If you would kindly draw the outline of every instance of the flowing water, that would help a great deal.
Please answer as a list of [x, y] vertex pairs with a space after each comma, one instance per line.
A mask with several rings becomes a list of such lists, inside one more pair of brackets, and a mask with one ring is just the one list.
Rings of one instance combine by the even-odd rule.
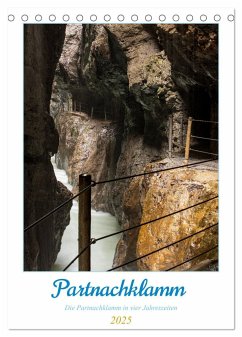
[[[62, 270], [71, 262], [74, 257], [78, 255], [78, 204], [74, 199], [70, 215], [71, 218], [70, 223], [66, 228], [62, 240], [61, 249], [57, 257], [57, 259], [52, 270], [58, 271]], [[91, 246], [91, 271], [105, 271], [111, 268], [116, 246], [121, 235], [115, 235], [115, 236], [102, 240]], [[108, 213], [99, 211], [91, 210], [91, 237], [96, 238], [118, 231], [120, 228], [115, 217]], [[68, 182], [68, 178], [64, 170], [58, 169], [53, 159], [52, 162], [57, 180], [61, 182], [70, 190], [72, 190], [72, 186]], [[66, 270], [69, 271], [78, 271], [78, 259]]]

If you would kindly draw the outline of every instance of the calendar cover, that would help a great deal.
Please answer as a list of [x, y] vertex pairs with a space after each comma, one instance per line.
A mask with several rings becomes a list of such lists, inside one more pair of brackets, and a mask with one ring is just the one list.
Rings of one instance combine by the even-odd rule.
[[[15, 7], [8, 8], [4, 19], [7, 33], [7, 79], [8, 189], [15, 193], [15, 204], [8, 216], [7, 250], [8, 288], [8, 331], [29, 330], [208, 330], [234, 330], [234, 324], [234, 38], [235, 9], [229, 8], [84, 8]], [[13, 203], [12, 196], [8, 195], [8, 203]]]

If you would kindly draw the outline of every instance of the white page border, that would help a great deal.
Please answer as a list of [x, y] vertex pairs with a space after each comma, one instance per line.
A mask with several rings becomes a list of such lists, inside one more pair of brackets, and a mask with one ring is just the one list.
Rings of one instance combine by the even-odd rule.
[[[186, 321], [180, 322], [181, 317], [187, 314], [195, 300], [205, 304], [204, 297], [213, 298], [220, 310], [216, 315], [220, 318], [215, 322], [208, 322], [206, 329], [233, 329], [233, 313], [231, 299], [231, 286], [229, 294], [217, 290], [226, 288], [233, 283], [234, 267], [233, 262], [233, 244], [234, 240], [233, 225], [227, 230], [226, 223], [234, 224], [231, 218], [234, 202], [233, 198], [234, 192], [234, 187], [231, 183], [234, 177], [232, 164], [234, 160], [234, 154], [232, 150], [234, 146], [234, 137], [222, 137], [228, 134], [232, 136], [234, 129], [233, 102], [233, 37], [232, 24], [228, 22], [226, 15], [233, 14], [233, 10], [222, 9], [206, 10], [195, 9], [189, 11], [182, 9], [171, 10], [166, 9], [168, 19], [167, 23], [173, 23], [171, 19], [174, 13], [184, 18], [186, 13], [199, 17], [198, 13], [209, 13], [207, 23], [216, 23], [213, 19], [215, 14], [219, 13], [223, 19], [219, 22], [219, 82], [220, 100], [219, 104], [220, 114], [220, 244], [220, 273], [192, 273], [188, 281], [188, 273], [162, 273], [162, 284], [168, 284], [177, 283], [177, 278], [180, 284], [186, 284], [186, 288], [193, 293], [190, 298], [182, 301], [183, 314], [176, 318], [176, 329], [202, 329], [195, 319], [188, 328]], [[9, 295], [10, 317], [24, 310], [23, 305], [29, 306], [34, 299], [42, 309], [45, 303], [50, 303], [50, 298], [46, 299], [46, 293], [50, 294], [50, 290], [53, 280], [57, 278], [57, 273], [49, 273], [48, 277], [43, 273], [23, 273], [21, 269], [21, 259], [22, 243], [17, 239], [23, 235], [18, 219], [22, 219], [22, 196], [21, 181], [8, 181], [9, 190], [16, 190], [18, 202], [14, 213], [9, 209], [9, 224], [16, 224], [9, 226], [8, 236], [10, 240], [8, 244], [9, 250], [9, 289], [13, 289], [16, 279], [18, 280], [18, 288], [23, 289], [13, 296]], [[14, 9], [14, 14], [18, 22], [8, 26], [9, 41], [16, 41], [10, 47], [8, 61], [11, 66], [8, 70], [9, 85], [8, 90], [9, 96], [8, 123], [11, 127], [8, 142], [8, 153], [15, 153], [14, 158], [9, 157], [8, 173], [10, 177], [15, 176], [15, 167], [18, 166], [18, 175], [21, 175], [23, 147], [20, 141], [16, 150], [16, 139], [22, 139], [22, 115], [19, 107], [23, 105], [23, 98], [20, 84], [22, 75], [20, 72], [23, 62], [21, 50], [22, 46], [21, 16], [28, 12], [30, 24], [36, 12], [31, 9], [24, 11], [20, 9]], [[98, 18], [108, 13], [115, 18], [114, 12], [102, 10], [100, 14], [97, 9], [80, 11], [87, 13], [85, 17], [90, 18], [91, 13], [97, 13]], [[25, 303], [28, 296], [26, 292], [34, 284], [39, 290], [39, 294], [31, 299], [29, 303]], [[115, 273], [115, 283], [122, 277], [139, 279], [142, 273], [124, 273], [123, 277], [119, 273]], [[63, 13], [70, 13], [70, 9], [54, 9], [59, 23], [63, 23], [60, 19]], [[155, 17], [156, 10], [135, 10], [141, 18], [147, 13]], [[18, 329], [26, 329], [24, 320], [20, 318], [14, 321]], [[199, 285], [207, 284], [209, 278], [210, 288], [198, 293]], [[223, 320], [224, 309], [221, 304], [221, 292], [223, 296], [223, 302], [229, 310], [229, 316], [226, 308], [226, 316]], [[124, 16], [129, 20], [134, 11], [125, 9], [120, 13], [128, 13]], [[78, 275], [66, 274], [75, 283], [79, 284]], [[155, 273], [148, 275], [150, 282], [157, 283]], [[142, 318], [139, 316], [139, 323], [134, 328], [144, 329]], [[168, 329], [175, 324], [168, 320], [162, 328]], [[39, 329], [38, 322], [33, 321], [28, 328]], [[81, 279], [81, 283], [93, 277], [89, 274]], [[209, 312], [210, 308], [205, 308], [201, 306], [201, 310], [211, 316]], [[98, 278], [106, 279], [106, 273], [99, 273]], [[48, 13], [45, 17], [54, 11], [41, 9], [42, 13]], [[104, 324], [98, 325], [94, 328], [109, 328]], [[69, 322], [70, 326], [61, 328], [79, 328]], [[11, 122], [12, 118], [15, 120], [14, 129]], [[12, 132], [15, 136], [15, 141], [10, 137]], [[221, 250], [221, 247], [228, 247], [232, 249]], [[46, 328], [53, 328], [49, 322]], [[15, 247], [15, 254], [11, 251], [13, 246]], [[15, 93], [13, 102], [11, 92]], [[11, 207], [11, 196], [8, 205]], [[73, 13], [81, 12], [74, 9]], [[195, 19], [192, 23], [199, 23]], [[229, 174], [230, 181], [226, 180]], [[117, 14], [121, 11], [115, 9]], [[50, 315], [46, 310], [46, 316]], [[10, 8], [9, 13], [13, 13]], [[159, 12], [164, 13], [164, 9]], [[229, 89], [227, 83], [230, 83]], [[142, 20], [135, 23], [143, 22]], [[99, 23], [103, 23], [100, 19]], [[10, 318], [10, 326], [12, 325]]]

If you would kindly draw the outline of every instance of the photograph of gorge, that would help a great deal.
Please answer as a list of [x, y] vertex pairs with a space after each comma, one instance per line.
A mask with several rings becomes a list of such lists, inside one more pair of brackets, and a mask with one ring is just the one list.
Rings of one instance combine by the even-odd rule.
[[[161, 271], [205, 271], [214, 272], [219, 270], [218, 245], [218, 159], [219, 123], [218, 100], [218, 24], [24, 24], [24, 236], [24, 271]], [[79, 245], [88, 232], [86, 222], [82, 226], [85, 232], [80, 231], [80, 212], [84, 212], [82, 218], [86, 221], [90, 212], [90, 229], [86, 241], [91, 243], [82, 253]], [[80, 195], [79, 176], [84, 174], [90, 176], [90, 186]], [[90, 191], [91, 207], [80, 206]], [[78, 254], [89, 261], [90, 266], [82, 269], [82, 259], [76, 258]]]

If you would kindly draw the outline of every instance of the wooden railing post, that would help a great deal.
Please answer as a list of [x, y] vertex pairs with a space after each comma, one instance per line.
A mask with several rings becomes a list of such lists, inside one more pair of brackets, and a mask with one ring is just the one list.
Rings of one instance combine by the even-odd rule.
[[72, 99], [69, 95], [68, 97], [68, 112], [71, 111], [72, 111]]
[[191, 138], [192, 122], [192, 117], [189, 117], [188, 120], [187, 131], [186, 138], [185, 155], [185, 164], [188, 164], [189, 159], [190, 147]]
[[181, 117], [181, 125], [180, 140], [180, 145], [182, 148], [183, 144], [183, 114]]
[[169, 148], [168, 152], [169, 154], [169, 158], [173, 157], [172, 156], [172, 142], [173, 126], [173, 118], [171, 114], [169, 117], [169, 145], [168, 143]]
[[[79, 195], [78, 210], [78, 235], [79, 239], [78, 248], [78, 254], [82, 251], [90, 244], [91, 236], [91, 187], [83, 193]], [[79, 271], [90, 271], [91, 265], [90, 259], [91, 255], [90, 253], [91, 249], [89, 245], [89, 248], [84, 251], [79, 258]], [[85, 188], [91, 184], [91, 175], [85, 174], [81, 174], [83, 175], [79, 175], [79, 192]]]

